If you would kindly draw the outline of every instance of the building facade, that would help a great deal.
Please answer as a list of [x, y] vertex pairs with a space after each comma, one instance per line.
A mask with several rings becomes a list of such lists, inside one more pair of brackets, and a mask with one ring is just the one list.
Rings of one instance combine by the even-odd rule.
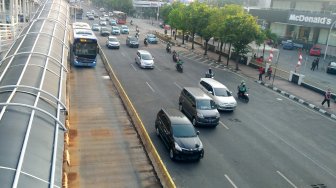
[[251, 9], [250, 12], [253, 15], [258, 17], [260, 23], [266, 28], [268, 28], [279, 37], [284, 40], [289, 39], [297, 41], [301, 43], [308, 48], [315, 44], [319, 44], [324, 50], [327, 44], [331, 47], [327, 54], [335, 53], [336, 49], [336, 8], [336, 1], [330, 0], [272, 0], [271, 3], [270, 8], [262, 9]]

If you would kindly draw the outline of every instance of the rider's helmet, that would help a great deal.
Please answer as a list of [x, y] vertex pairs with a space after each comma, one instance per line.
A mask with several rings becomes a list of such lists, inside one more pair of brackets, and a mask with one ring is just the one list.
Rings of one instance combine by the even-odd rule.
[[241, 85], [245, 86], [245, 81], [243, 79], [241, 82]]

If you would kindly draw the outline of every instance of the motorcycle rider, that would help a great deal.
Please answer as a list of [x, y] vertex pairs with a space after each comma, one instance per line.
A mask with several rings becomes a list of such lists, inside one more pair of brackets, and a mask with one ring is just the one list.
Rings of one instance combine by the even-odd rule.
[[144, 41], [145, 46], [149, 45], [148, 44], [147, 38], [145, 38]]
[[240, 85], [238, 87], [238, 95], [243, 96], [245, 96], [245, 94], [247, 91], [246, 85], [244, 80], [242, 80]]
[[171, 46], [170, 42], [168, 42], [166, 48], [167, 52], [170, 53], [171, 51]]
[[206, 72], [205, 77], [208, 78], [213, 78], [214, 76], [214, 74], [211, 68], [211, 66], [208, 70], [208, 72]]
[[133, 20], [131, 20], [130, 23], [130, 25], [133, 25]]
[[173, 59], [176, 63], [178, 60], [178, 56], [176, 51], [174, 49], [172, 55], [173, 53]]
[[180, 59], [178, 59], [176, 66], [177, 70], [182, 70], [183, 68], [182, 69], [182, 65], [184, 62]]

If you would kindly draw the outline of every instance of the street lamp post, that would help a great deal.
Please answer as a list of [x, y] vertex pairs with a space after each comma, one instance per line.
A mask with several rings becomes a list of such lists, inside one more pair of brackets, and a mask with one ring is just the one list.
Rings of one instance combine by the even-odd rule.
[[332, 24], [330, 28], [328, 36], [327, 41], [326, 47], [324, 55], [324, 61], [326, 59], [327, 51], [328, 49], [330, 36], [332, 29], [336, 23], [336, 19]]

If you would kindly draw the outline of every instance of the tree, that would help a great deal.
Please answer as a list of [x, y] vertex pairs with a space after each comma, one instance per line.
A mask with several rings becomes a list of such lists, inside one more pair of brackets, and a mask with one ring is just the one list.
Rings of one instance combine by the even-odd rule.
[[207, 16], [207, 14], [208, 6], [204, 3], [199, 3], [197, 0], [196, 2], [190, 3], [190, 5], [186, 7], [186, 11], [185, 12], [187, 20], [187, 29], [190, 33], [192, 37], [192, 49], [194, 49], [194, 40], [196, 32], [200, 30], [200, 26], [201, 27], [209, 21], [205, 20], [210, 16]]
[[207, 55], [208, 45], [209, 40], [210, 40], [212, 36], [213, 38], [214, 28], [215, 27], [211, 27], [210, 22], [211, 15], [212, 9], [211, 9], [207, 7], [207, 9], [205, 9], [204, 13], [201, 20], [200, 19], [199, 26], [199, 31], [197, 32], [205, 41], [205, 46], [204, 55]]
[[[261, 32], [260, 28], [257, 24], [256, 20], [253, 16], [248, 14], [244, 12], [240, 12], [237, 14], [228, 16], [226, 19], [226, 24], [229, 29], [229, 34], [232, 38], [231, 42], [234, 49], [233, 49], [238, 58], [247, 53], [249, 50], [247, 45], [254, 41], [261, 35], [260, 32]], [[237, 58], [236, 63], [236, 70], [239, 70], [238, 64], [239, 60]]]
[[171, 10], [168, 16], [168, 23], [172, 26], [170, 27], [182, 30], [182, 44], [184, 44], [184, 37], [183, 37], [187, 28], [187, 21], [186, 14], [183, 13], [186, 11], [186, 5], [179, 3], [178, 3], [176, 7]]

